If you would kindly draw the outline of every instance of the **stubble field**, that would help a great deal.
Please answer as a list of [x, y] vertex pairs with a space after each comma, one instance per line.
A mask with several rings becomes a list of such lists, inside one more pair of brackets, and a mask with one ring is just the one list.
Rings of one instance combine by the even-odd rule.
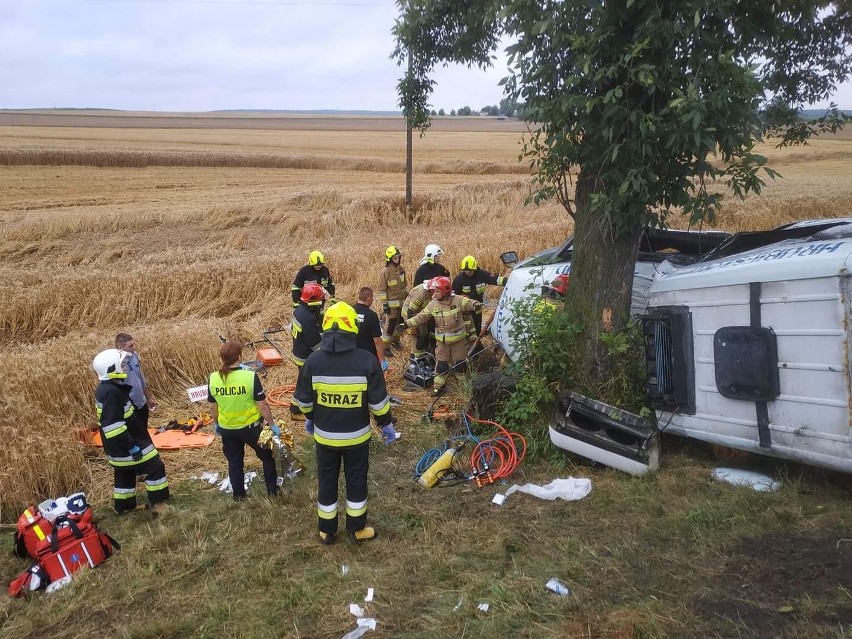
[[[780, 493], [764, 495], [712, 484], [706, 475], [715, 462], [702, 447], [669, 440], [660, 474], [638, 480], [557, 456], [529, 464], [517, 483], [577, 474], [593, 478], [593, 496], [573, 505], [513, 496], [502, 511], [489, 504], [494, 490], [450, 489], [425, 494], [410, 482], [414, 462], [443, 436], [440, 425], [420, 425], [426, 398], [401, 389], [400, 358], [390, 374], [391, 391], [406, 400], [397, 413], [405, 438], [391, 449], [373, 446], [371, 515], [382, 536], [367, 548], [318, 548], [314, 536], [314, 475], [300, 479], [283, 500], [232, 507], [225, 497], [188, 478], [204, 470], [225, 468], [218, 441], [204, 451], [165, 454], [177, 511], [163, 522], [118, 520], [108, 512], [112, 474], [100, 455], [79, 443], [79, 432], [94, 420], [92, 357], [122, 331], [136, 336], [149, 384], [161, 405], [154, 424], [194, 414], [184, 389], [203, 383], [218, 363], [219, 334], [257, 340], [264, 329], [284, 327], [290, 318], [289, 283], [312, 249], [325, 253], [342, 299], [352, 300], [360, 286], [376, 284], [387, 244], [400, 245], [410, 275], [426, 243], [440, 243], [452, 272], [469, 252], [488, 270], [499, 270], [498, 253], [511, 249], [523, 256], [561, 242], [572, 229], [559, 205], [525, 206], [530, 177], [517, 160], [522, 125], [513, 121], [440, 119], [425, 138], [415, 138], [414, 212], [403, 211], [405, 135], [399, 119], [220, 117], [0, 113], [0, 521], [13, 522], [25, 503], [82, 489], [91, 496], [108, 531], [126, 544], [126, 551], [60, 595], [2, 604], [0, 628], [8, 638], [61, 630], [67, 636], [341, 636], [354, 625], [346, 607], [367, 586], [377, 587], [377, 636], [679, 637], [730, 636], [849, 637], [852, 620], [852, 492], [847, 478], [797, 466], [770, 465], [785, 482]], [[852, 215], [852, 135], [846, 133], [799, 149], [761, 149], [785, 179], [769, 183], [760, 197], [726, 201], [716, 226], [728, 230], [760, 229], [798, 219]], [[543, 591], [543, 583], [554, 574], [576, 591], [564, 601]], [[296, 369], [288, 363], [269, 372], [267, 388], [294, 382]], [[10, 579], [25, 566], [3, 557], [2, 578]], [[154, 599], [159, 615], [147, 625], [135, 623]], [[312, 469], [310, 446], [299, 438], [298, 451]], [[480, 601], [491, 601], [490, 614], [475, 610]], [[83, 619], [74, 613], [82, 605], [93, 611]], [[339, 573], [343, 563], [352, 569], [348, 580]]]

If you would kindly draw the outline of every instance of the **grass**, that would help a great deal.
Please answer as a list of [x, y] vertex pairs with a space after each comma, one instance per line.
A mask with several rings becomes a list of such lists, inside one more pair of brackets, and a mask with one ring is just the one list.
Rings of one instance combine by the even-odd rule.
[[[400, 245], [410, 274], [426, 243], [441, 243], [452, 271], [469, 252], [487, 269], [499, 270], [498, 253], [515, 249], [522, 257], [562, 241], [572, 227], [557, 204], [527, 208], [528, 181], [511, 162], [518, 152], [517, 132], [432, 132], [415, 142], [414, 214], [402, 207], [403, 176], [398, 171], [405, 136], [389, 131], [291, 130], [240, 129], [204, 128], [200, 117], [192, 129], [0, 127], [0, 157], [20, 159], [36, 147], [48, 157], [123, 157], [112, 166], [0, 164], [0, 441], [0, 522], [12, 522], [26, 503], [82, 489], [91, 497], [104, 529], [124, 543], [122, 553], [60, 593], [1, 603], [0, 632], [5, 639], [56, 631], [68, 636], [340, 637], [355, 626], [347, 607], [374, 586], [377, 600], [365, 607], [380, 622], [375, 637], [492, 636], [604, 638], [725, 637], [850, 637], [852, 618], [850, 478], [800, 466], [758, 462], [784, 483], [779, 493], [759, 494], [711, 482], [708, 471], [717, 463], [703, 446], [666, 438], [661, 471], [637, 480], [549, 452], [546, 442], [513, 481], [544, 483], [557, 476], [590, 476], [594, 492], [580, 503], [542, 502], [517, 494], [499, 508], [489, 502], [497, 487], [420, 490], [410, 477], [417, 458], [446, 435], [442, 424], [421, 425], [425, 397], [401, 389], [400, 360], [394, 362], [390, 389], [406, 401], [396, 412], [405, 438], [391, 449], [373, 444], [370, 516], [381, 536], [369, 545], [321, 547], [315, 542], [315, 483], [311, 450], [299, 444], [309, 470], [280, 502], [269, 503], [257, 493], [242, 506], [189, 477], [207, 469], [225, 469], [219, 443], [203, 451], [164, 454], [174, 492], [174, 513], [158, 522], [141, 515], [119, 519], [108, 510], [112, 474], [100, 453], [82, 447], [77, 431], [93, 420], [91, 358], [123, 330], [136, 336], [150, 385], [161, 406], [154, 423], [194, 414], [183, 389], [203, 382], [215, 366], [219, 334], [251, 339], [290, 320], [289, 282], [312, 248], [324, 251], [343, 299], [353, 299], [359, 286], [376, 282], [386, 244]], [[846, 136], [794, 151], [763, 149], [786, 179], [768, 184], [761, 196], [726, 202], [716, 225], [729, 230], [764, 228], [796, 219], [850, 215], [852, 142]], [[131, 166], [135, 158], [217, 158], [216, 166]], [[310, 158], [310, 163], [277, 168], [237, 165], [231, 158]], [[266, 388], [294, 382], [295, 372], [289, 364], [270, 371]], [[543, 586], [554, 575], [572, 588], [572, 596], [559, 599]], [[8, 580], [27, 565], [3, 552], [0, 567]]]

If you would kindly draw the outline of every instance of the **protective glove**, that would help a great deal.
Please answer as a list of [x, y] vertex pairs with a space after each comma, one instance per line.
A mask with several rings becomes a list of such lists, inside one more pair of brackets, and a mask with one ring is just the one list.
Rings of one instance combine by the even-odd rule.
[[390, 309], [389, 305], [385, 303], [385, 304], [382, 305], [382, 310], [383, 314], [387, 315], [390, 314]]
[[312, 436], [314, 433], [314, 427], [313, 420], [309, 419], [308, 418], [305, 422], [305, 430], [307, 434]]
[[142, 451], [138, 445], [135, 445], [129, 449], [128, 453], [131, 457], [133, 461], [137, 461], [141, 460], [142, 456]]
[[280, 427], [279, 427], [274, 423], [272, 423], [268, 425], [275, 436], [280, 437], [281, 432]]
[[215, 436], [217, 437], [221, 437], [222, 435], [222, 430], [219, 425], [218, 422], [214, 422], [213, 424]]
[[395, 430], [393, 424], [384, 425], [381, 430], [383, 442], [386, 446], [387, 445], [392, 443], [398, 439], [399, 435]]
[[389, 364], [386, 359], [382, 359], [384, 360], [381, 360], [381, 368], [383, 372], [386, 372], [389, 368]]

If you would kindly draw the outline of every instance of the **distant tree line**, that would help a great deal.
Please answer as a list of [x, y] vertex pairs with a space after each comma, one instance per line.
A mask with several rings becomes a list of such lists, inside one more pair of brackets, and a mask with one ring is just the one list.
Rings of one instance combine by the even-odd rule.
[[[487, 105], [478, 110], [474, 110], [469, 106], [464, 106], [457, 109], [450, 109], [449, 116], [465, 116], [480, 115], [509, 117], [522, 119], [524, 116], [523, 111], [524, 105], [511, 98], [505, 98], [500, 101], [499, 105]], [[431, 109], [431, 116], [447, 116], [446, 112], [443, 108], [438, 110]]]

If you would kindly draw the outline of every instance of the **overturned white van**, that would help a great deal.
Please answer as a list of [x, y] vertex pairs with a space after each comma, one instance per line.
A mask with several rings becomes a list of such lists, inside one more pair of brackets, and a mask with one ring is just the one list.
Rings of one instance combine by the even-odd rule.
[[[755, 452], [852, 473], [852, 426], [850, 416], [850, 367], [852, 218], [797, 222], [768, 231], [731, 234], [717, 232], [649, 231], [643, 240], [634, 283], [632, 313], [642, 321], [645, 338], [649, 405], [656, 410], [657, 424], [666, 431], [733, 448]], [[513, 349], [510, 321], [513, 301], [538, 293], [541, 284], [570, 269], [572, 240], [561, 246], [538, 254], [515, 266], [499, 302], [491, 333], [511, 357]], [[624, 432], [611, 441], [604, 431], [591, 440], [551, 425], [551, 440], [562, 447], [586, 455], [592, 443], [618, 457], [625, 449]], [[626, 451], [646, 449], [649, 441], [638, 436], [634, 446], [627, 441]], [[630, 472], [642, 472], [655, 466], [644, 462]]]

